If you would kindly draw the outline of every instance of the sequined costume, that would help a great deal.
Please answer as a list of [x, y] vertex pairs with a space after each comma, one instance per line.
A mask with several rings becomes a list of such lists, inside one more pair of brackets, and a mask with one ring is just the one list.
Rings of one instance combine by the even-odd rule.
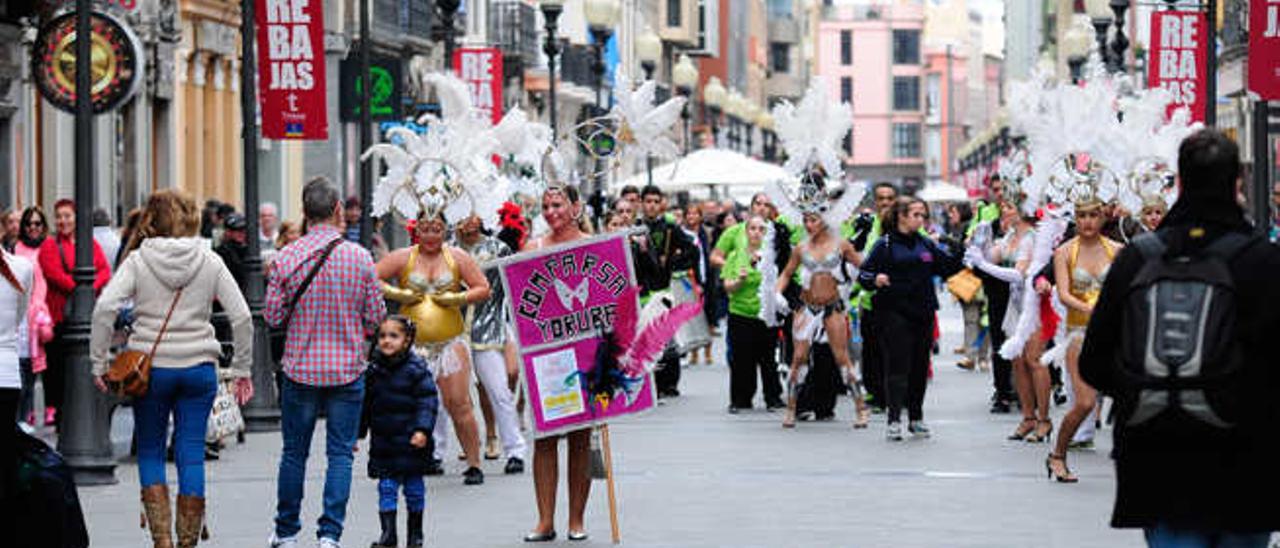
[[411, 291], [423, 297], [420, 301], [401, 307], [401, 313], [413, 319], [418, 327], [414, 350], [425, 359], [437, 377], [447, 376], [461, 369], [462, 365], [455, 352], [445, 352], [454, 342], [463, 342], [462, 336], [465, 331], [462, 313], [459, 307], [439, 304], [433, 297], [462, 290], [461, 275], [456, 261], [447, 247], [440, 251], [448, 271], [438, 279], [431, 279], [415, 271], [420, 249], [416, 246], [411, 249], [404, 269], [399, 276], [400, 287]]
[[465, 318], [471, 334], [471, 345], [474, 350], [501, 350], [507, 340], [508, 322], [507, 309], [505, 305], [505, 293], [497, 267], [485, 267], [486, 263], [513, 254], [506, 244], [494, 237], [485, 236], [471, 247], [460, 243], [459, 247], [469, 253], [483, 269], [491, 289], [489, 299], [469, 306], [466, 311]]

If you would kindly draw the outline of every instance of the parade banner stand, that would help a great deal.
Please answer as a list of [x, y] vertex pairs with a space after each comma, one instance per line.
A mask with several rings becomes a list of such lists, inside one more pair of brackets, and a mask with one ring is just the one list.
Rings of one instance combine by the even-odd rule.
[[601, 235], [516, 255], [496, 261], [508, 299], [523, 384], [532, 410], [535, 438], [543, 438], [589, 428], [599, 428], [605, 467], [613, 542], [620, 542], [608, 423], [612, 420], [644, 413], [656, 407], [656, 391], [652, 374], [645, 374], [639, 389], [624, 397], [593, 397], [587, 388], [604, 332], [612, 330], [619, 298], [636, 299], [635, 294], [626, 290], [637, 285], [629, 241], [631, 230]]

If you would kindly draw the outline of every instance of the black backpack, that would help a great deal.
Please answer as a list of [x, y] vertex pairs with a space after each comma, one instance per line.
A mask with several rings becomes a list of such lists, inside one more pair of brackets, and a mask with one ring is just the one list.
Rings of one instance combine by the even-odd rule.
[[1135, 238], [1132, 242], [1145, 260], [1128, 288], [1121, 346], [1121, 375], [1128, 389], [1117, 398], [1128, 410], [1125, 428], [1183, 439], [1203, 434], [1228, 434], [1236, 430], [1245, 413], [1238, 392], [1243, 381], [1243, 352], [1237, 340], [1237, 294], [1228, 262], [1253, 242], [1253, 238], [1239, 233], [1226, 233], [1193, 255], [1168, 253], [1167, 245], [1153, 232]]

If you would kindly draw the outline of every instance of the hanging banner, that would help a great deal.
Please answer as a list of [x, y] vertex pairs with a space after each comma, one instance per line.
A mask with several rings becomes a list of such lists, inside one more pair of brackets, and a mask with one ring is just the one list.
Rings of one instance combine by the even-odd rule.
[[1151, 20], [1151, 43], [1147, 86], [1164, 88], [1171, 93], [1174, 99], [1169, 108], [1169, 113], [1184, 107], [1190, 110], [1192, 121], [1203, 122], [1209, 105], [1206, 96], [1208, 76], [1206, 58], [1211, 47], [1206, 40], [1207, 19], [1204, 13], [1188, 11], [1154, 11]]
[[325, 140], [328, 136], [324, 43], [323, 2], [316, 0], [256, 0], [257, 50], [259, 96], [262, 124], [262, 137], [270, 139]]
[[612, 331], [620, 300], [628, 297], [634, 310], [635, 293], [628, 290], [636, 285], [628, 232], [617, 232], [518, 255], [502, 260], [498, 265], [508, 299], [526, 391], [532, 408], [535, 437], [540, 438], [605, 423], [619, 417], [636, 414], [654, 408], [656, 397], [652, 375], [618, 381], [616, 377], [608, 379], [618, 390], [600, 391], [601, 375], [594, 374], [596, 353], [605, 332]]
[[1247, 61], [1248, 69], [1248, 89], [1260, 95], [1263, 101], [1280, 100], [1280, 0], [1251, 0], [1249, 11], [1250, 15], [1248, 55]]
[[502, 51], [495, 47], [467, 47], [455, 49], [452, 62], [456, 75], [468, 85], [471, 91], [472, 102], [476, 109], [486, 114], [491, 122], [496, 125], [503, 116], [503, 79], [504, 69]]

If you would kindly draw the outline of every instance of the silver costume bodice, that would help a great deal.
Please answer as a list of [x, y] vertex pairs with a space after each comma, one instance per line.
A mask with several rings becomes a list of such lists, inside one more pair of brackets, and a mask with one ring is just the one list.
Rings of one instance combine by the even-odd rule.
[[505, 343], [507, 335], [507, 311], [505, 305], [505, 293], [497, 267], [484, 267], [485, 264], [512, 254], [510, 248], [499, 239], [491, 237], [486, 237], [473, 246], [459, 245], [468, 252], [482, 268], [491, 288], [491, 295], [487, 300], [471, 305], [465, 314], [471, 324], [471, 336], [473, 347], [480, 349], [497, 349]]

